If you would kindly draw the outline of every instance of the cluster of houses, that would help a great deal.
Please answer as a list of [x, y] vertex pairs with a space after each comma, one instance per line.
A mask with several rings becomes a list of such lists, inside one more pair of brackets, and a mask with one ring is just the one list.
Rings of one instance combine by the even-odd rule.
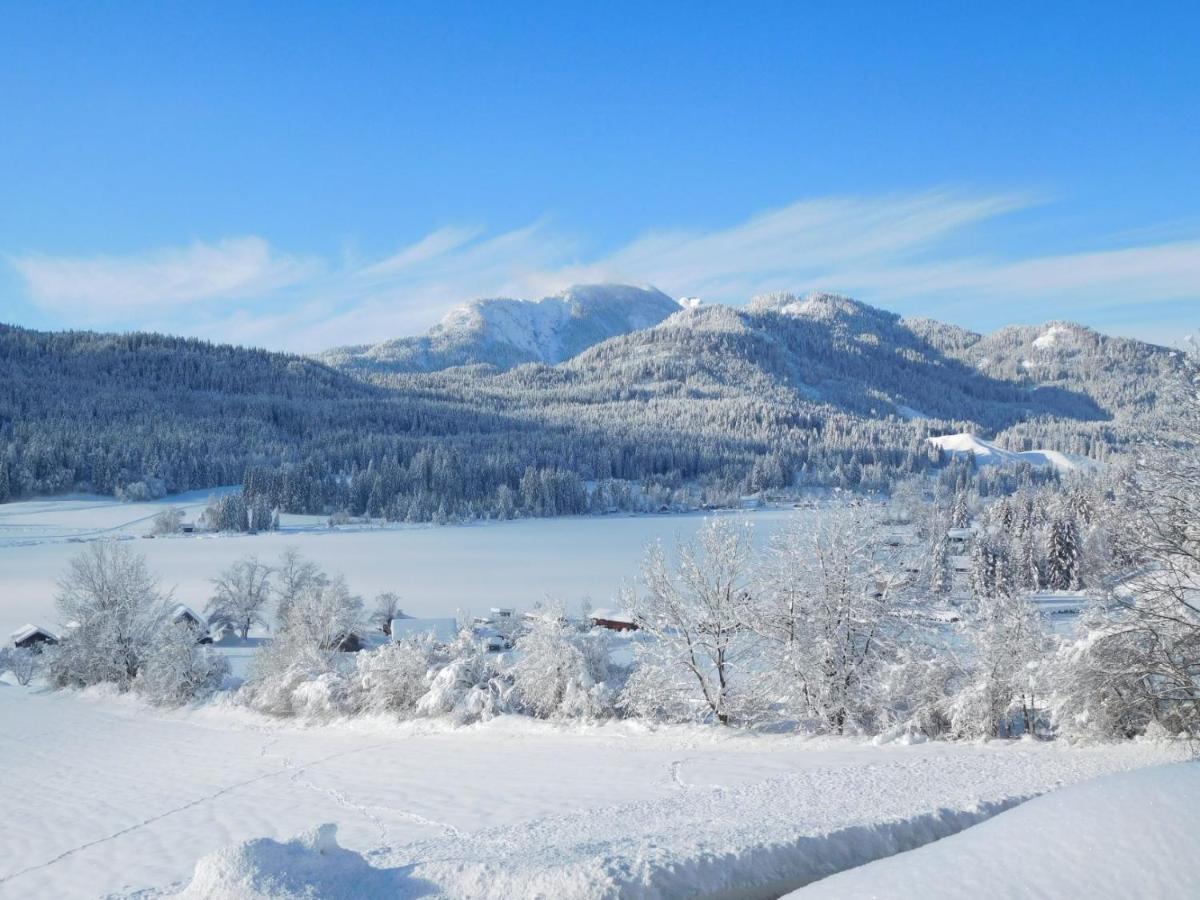
[[[173, 624], [185, 624], [195, 629], [197, 634], [197, 644], [209, 644], [230, 638], [233, 634], [233, 627], [227, 622], [211, 623], [203, 616], [185, 604], [176, 604], [169, 614], [168, 621]], [[43, 626], [27, 623], [11, 633], [10, 640], [14, 648], [31, 650], [39, 652], [46, 647], [58, 644], [77, 627], [78, 623], [71, 622], [64, 625], [64, 635]]]
[[[493, 607], [487, 616], [475, 617], [470, 630], [484, 652], [501, 652], [512, 648], [516, 634], [535, 622], [551, 617], [563, 624], [581, 626], [585, 622], [575, 622], [559, 614], [540, 610], [531, 610], [518, 615], [513, 608]], [[458, 639], [460, 630], [458, 621], [452, 617], [428, 618], [414, 617], [399, 613], [389, 623], [387, 635], [393, 643], [416, 635], [427, 635], [437, 642], [448, 644]], [[236, 633], [231, 623], [223, 620], [211, 621], [188, 605], [179, 602], [170, 612], [169, 621], [173, 624], [186, 624], [196, 631], [198, 645], [227, 644], [236, 640]], [[10, 634], [13, 647], [37, 651], [60, 642], [63, 638], [57, 633], [39, 625], [27, 624]], [[628, 610], [610, 609], [596, 609], [585, 618], [586, 626], [622, 632], [636, 630], [638, 626], [632, 614]], [[372, 644], [365, 633], [347, 632], [334, 640], [330, 648], [346, 652], [359, 652]], [[67, 624], [67, 631], [76, 626]]]
[[[483, 652], [500, 652], [511, 649], [515, 638], [520, 631], [538, 621], [552, 619], [563, 625], [579, 624], [558, 613], [535, 609], [519, 614], [512, 608], [492, 607], [487, 616], [476, 616], [471, 624], [471, 632]], [[389, 631], [390, 639], [395, 642], [416, 636], [427, 636], [440, 643], [450, 643], [458, 639], [460, 632], [458, 620], [452, 617], [436, 618], [401, 617], [391, 619]], [[592, 612], [585, 620], [590, 627], [622, 631], [636, 630], [637, 625], [632, 614], [625, 610], [601, 609]]]

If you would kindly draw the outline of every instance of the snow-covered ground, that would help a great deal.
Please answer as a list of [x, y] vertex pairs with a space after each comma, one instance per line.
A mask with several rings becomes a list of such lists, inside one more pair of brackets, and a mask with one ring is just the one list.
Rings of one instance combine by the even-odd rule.
[[[0, 683], [0, 796], [0, 898], [48, 898], [170, 894], [185, 887], [198, 860], [224, 847], [257, 838], [285, 839], [327, 823], [337, 825], [337, 841], [372, 867], [366, 874], [404, 887], [396, 896], [505, 897], [669, 897], [685, 895], [772, 897], [824, 875], [952, 833], [1022, 799], [1081, 779], [1175, 759], [1181, 751], [1147, 743], [1083, 749], [1044, 744], [872, 746], [861, 742], [674, 728], [650, 731], [629, 723], [567, 729], [511, 717], [468, 728], [372, 720], [315, 727], [281, 723], [222, 705], [165, 714], [102, 692], [45, 693]], [[369, 879], [354, 896], [372, 896]]]
[[1091, 471], [1101, 467], [1099, 463], [1086, 457], [1052, 450], [1011, 451], [968, 433], [954, 434], [930, 437], [928, 441], [952, 456], [964, 457], [973, 454], [977, 464], [1005, 466], [1026, 463], [1035, 467], [1051, 467], [1060, 472]]
[[[236, 559], [251, 553], [269, 563], [291, 545], [330, 571], [345, 573], [352, 589], [367, 598], [386, 590], [401, 594], [404, 611], [417, 616], [448, 616], [460, 609], [479, 615], [496, 605], [525, 609], [544, 599], [560, 600], [573, 610], [585, 596], [596, 605], [610, 605], [625, 581], [638, 575], [647, 543], [658, 538], [671, 545], [678, 536], [690, 536], [704, 523], [703, 515], [574, 517], [454, 526], [344, 526], [331, 532], [324, 517], [284, 516], [280, 533], [251, 535], [188, 535], [142, 540], [154, 516], [169, 505], [184, 509], [194, 522], [211, 492], [197, 492], [150, 503], [123, 504], [110, 498], [33, 501], [0, 505], [0, 638], [28, 621], [53, 627], [55, 582], [82, 541], [105, 537], [130, 537], [166, 586], [174, 587], [176, 599], [201, 611], [211, 593], [210, 579]], [[724, 512], [753, 522], [759, 540], [795, 517], [816, 515], [813, 509]]]
[[1200, 896], [1200, 762], [1189, 762], [1106, 776], [1040, 797], [947, 839], [828, 878], [790, 895], [793, 900], [868, 900], [887, 897], [920, 897], [926, 900], [962, 898], [1046, 898], [1085, 897], [1097, 900], [1136, 898], [1188, 898]]
[[[234, 706], [223, 696], [199, 709], [165, 712], [105, 691], [52, 693], [0, 680], [0, 898], [228, 896], [406, 897], [775, 897], [802, 886], [828, 891], [827, 876], [898, 853], [892, 865], [911, 857], [919, 879], [924, 856], [963, 841], [970, 858], [978, 822], [1013, 822], [1023, 800], [1088, 778], [1181, 760], [1186, 748], [1139, 742], [1091, 748], [1039, 743], [875, 745], [856, 740], [742, 733], [714, 728], [649, 728], [630, 722], [565, 727], [510, 716], [457, 730], [441, 722], [365, 719], [314, 726], [272, 720]], [[586, 595], [604, 605], [638, 569], [647, 541], [692, 535], [703, 516], [577, 518], [452, 527], [330, 528], [317, 517], [285, 517], [281, 534], [141, 539], [154, 515], [168, 505], [184, 507], [193, 520], [209, 495], [202, 493], [139, 505], [88, 497], [0, 506], [0, 632], [29, 620], [53, 626], [54, 582], [82, 540], [127, 536], [181, 600], [202, 609], [212, 575], [246, 553], [270, 560], [290, 544], [331, 571], [343, 571], [359, 594], [396, 589], [411, 614], [442, 615], [506, 606], [522, 608], [548, 596], [574, 603]], [[725, 513], [753, 521], [758, 540], [811, 509]], [[1064, 833], [1070, 829], [1069, 805], [1053, 815]], [[243, 671], [253, 648], [235, 651], [235, 669]]]

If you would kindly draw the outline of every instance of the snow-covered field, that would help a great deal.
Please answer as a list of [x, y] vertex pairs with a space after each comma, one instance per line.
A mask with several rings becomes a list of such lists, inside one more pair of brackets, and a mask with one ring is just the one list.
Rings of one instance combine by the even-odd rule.
[[[838, 892], [817, 880], [865, 864], [853, 896], [911, 896], [922, 891], [881, 891], [872, 866], [914, 864], [894, 882], [920, 884], [957, 845], [973, 860], [986, 826], [1022, 828], [1023, 800], [1087, 779], [1181, 760], [1187, 748], [1147, 743], [1086, 747], [1034, 742], [892, 744], [691, 727], [648, 728], [633, 722], [562, 727], [511, 716], [460, 729], [434, 720], [359, 719], [316, 726], [272, 720], [219, 699], [196, 709], [165, 712], [102, 690], [53, 693], [0, 680], [0, 898], [220, 896], [409, 897], [776, 897], [800, 887]], [[139, 505], [89, 498], [0, 505], [0, 629], [30, 620], [54, 626], [54, 581], [82, 540], [128, 536], [181, 601], [203, 608], [212, 575], [246, 553], [269, 561], [288, 545], [346, 577], [358, 593], [397, 590], [407, 611], [424, 616], [483, 611], [494, 605], [525, 607], [549, 596], [573, 604], [586, 596], [603, 606], [638, 569], [647, 541], [691, 535], [703, 516], [577, 518], [435, 528], [348, 528], [332, 531], [318, 518], [287, 517], [281, 534], [141, 539], [154, 515], [167, 505], [182, 506], [194, 520], [207, 493]], [[760, 540], [807, 509], [744, 512]], [[1051, 807], [1061, 833], [1070, 832], [1070, 807]], [[1193, 803], [1200, 803], [1200, 786], [1181, 781]], [[1095, 803], [1079, 815], [1099, 816]]]
[[[105, 537], [129, 537], [178, 600], [201, 610], [211, 593], [210, 579], [234, 560], [251, 553], [270, 563], [288, 546], [293, 546], [328, 570], [345, 574], [352, 590], [368, 598], [385, 589], [399, 593], [406, 613], [422, 616], [449, 616], [462, 609], [479, 615], [495, 605], [526, 609], [547, 598], [565, 602], [571, 610], [586, 596], [597, 606], [609, 605], [624, 582], [637, 576], [647, 543], [658, 538], [671, 545], [679, 535], [690, 536], [704, 523], [703, 515], [577, 517], [438, 527], [404, 526], [387, 527], [345, 526], [331, 531], [322, 517], [283, 516], [281, 532], [255, 535], [190, 535], [143, 540], [156, 513], [171, 505], [185, 510], [190, 521], [202, 511], [209, 492], [197, 492], [150, 503], [125, 504], [110, 499], [42, 500], [0, 505], [0, 636], [29, 621], [53, 627], [55, 582], [82, 541]], [[762, 539], [795, 516], [813, 515], [812, 510], [790, 509], [721, 513], [748, 518]]]
[[40, 692], [0, 683], [0, 798], [0, 898], [51, 898], [170, 894], [186, 886], [197, 860], [230, 844], [257, 838], [285, 839], [325, 823], [336, 824], [338, 842], [384, 873], [346, 894], [369, 898], [371, 885], [389, 884], [397, 896], [500, 897], [663, 897], [707, 895], [771, 897], [830, 873], [952, 833], [1031, 795], [1088, 777], [1176, 759], [1178, 752], [1148, 743], [1076, 749], [1044, 744], [874, 746], [853, 741], [723, 733], [715, 729], [643, 729], [628, 723], [569, 730], [509, 717], [465, 729], [371, 721], [304, 728], [218, 705], [175, 713], [154, 712], [128, 696]]

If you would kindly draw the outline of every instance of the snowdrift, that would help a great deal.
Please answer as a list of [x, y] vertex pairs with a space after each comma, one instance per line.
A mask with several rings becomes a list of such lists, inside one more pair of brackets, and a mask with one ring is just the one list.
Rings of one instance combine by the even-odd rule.
[[[567, 900], [590, 898], [657, 900], [684, 896], [730, 900], [777, 897], [838, 873], [930, 844], [935, 844], [1022, 803], [1026, 798], [1089, 775], [1086, 751], [1046, 754], [1040, 766], [1019, 752], [996, 755], [980, 752], [908, 760], [850, 769], [817, 769], [783, 775], [737, 788], [693, 788], [680, 776], [677, 792], [665, 798], [538, 818], [468, 833], [460, 832], [372, 852], [372, 860], [387, 868], [373, 868], [360, 856], [335, 846], [330, 829], [282, 845], [272, 841], [253, 841], [206, 858], [197, 869], [188, 897], [294, 897], [311, 888], [315, 897], [372, 896], [472, 898], [540, 897]], [[1092, 810], [1064, 815], [1064, 834], [1072, 815], [1094, 816]], [[1112, 824], [1114, 804], [1098, 821]], [[923, 891], [901, 891], [898, 896], [917, 896]]]
[[283, 843], [267, 838], [256, 839], [214, 852], [198, 861], [192, 881], [178, 896], [184, 900], [283, 900], [321, 898], [325, 900], [359, 900], [376, 897], [411, 897], [425, 892], [399, 872], [372, 867], [360, 854], [340, 847], [336, 840], [336, 825], [324, 824], [309, 832]]
[[1045, 795], [960, 834], [922, 848], [836, 875], [790, 895], [798, 900], [898, 897], [945, 898], [1056, 898], [1060, 897], [1117, 898], [1144, 897], [1167, 898], [1196, 897], [1200, 880], [1200, 762], [1187, 762], [1106, 776]]

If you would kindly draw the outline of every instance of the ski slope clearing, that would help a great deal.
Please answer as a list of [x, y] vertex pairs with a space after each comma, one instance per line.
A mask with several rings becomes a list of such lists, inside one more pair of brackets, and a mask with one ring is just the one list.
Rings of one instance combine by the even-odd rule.
[[864, 900], [889, 897], [956, 898], [1040, 898], [1087, 897], [1096, 900], [1138, 897], [1171, 898], [1195, 897], [1200, 889], [1200, 762], [1189, 762], [1106, 776], [1038, 798], [946, 840], [837, 875], [790, 895], [795, 900]]
[[958, 433], [927, 438], [929, 442], [946, 452], [950, 457], [962, 457], [973, 454], [978, 465], [1010, 466], [1022, 463], [1041, 468], [1050, 467], [1062, 472], [1092, 471], [1100, 467], [1099, 463], [1086, 457], [1052, 450], [1009, 451], [969, 433]]
[[[1146, 743], [1081, 749], [1033, 743], [871, 745], [846, 739], [811, 739], [684, 728], [649, 730], [631, 723], [567, 729], [510, 716], [468, 728], [366, 719], [308, 728], [271, 720], [217, 703], [174, 713], [153, 712], [134, 699], [102, 692], [45, 693], [0, 682], [0, 790], [6, 813], [0, 832], [0, 898], [173, 895], [187, 887], [201, 858], [248, 841], [267, 837], [279, 845], [325, 824], [337, 825], [337, 843], [362, 860], [336, 856], [343, 872], [357, 872], [358, 896], [379, 896], [370, 887], [402, 869], [414, 896], [662, 897], [684, 895], [774, 896], [819, 877], [950, 834], [1029, 796], [1090, 777], [1178, 759], [1181, 750]], [[264, 844], [225, 853], [225, 860], [279, 859], [333, 839], [329, 831], [289, 849]], [[217, 879], [212, 857], [200, 872]]]
[[[330, 529], [325, 517], [284, 515], [280, 532], [251, 535], [185, 535], [142, 540], [155, 514], [171, 506], [183, 508], [194, 522], [211, 492], [199, 492], [149, 503], [127, 504], [108, 498], [28, 501], [0, 506], [0, 636], [27, 622], [54, 627], [56, 582], [82, 541], [108, 537], [136, 538], [136, 548], [166, 587], [174, 587], [175, 599], [201, 611], [212, 592], [211, 579], [236, 559], [252, 554], [270, 564], [290, 545], [329, 571], [345, 573], [353, 591], [369, 598], [382, 590], [400, 593], [405, 611], [416, 616], [452, 616], [460, 609], [483, 615], [492, 605], [525, 609], [549, 598], [575, 605], [586, 596], [599, 606], [614, 600], [624, 581], [639, 573], [647, 543], [660, 539], [671, 547], [678, 536], [691, 537], [706, 521], [703, 515], [618, 516], [536, 519], [449, 526], [348, 526]], [[755, 522], [756, 540], [765, 541], [772, 532], [798, 516], [816, 516], [816, 509], [790, 509], [724, 513]]]

